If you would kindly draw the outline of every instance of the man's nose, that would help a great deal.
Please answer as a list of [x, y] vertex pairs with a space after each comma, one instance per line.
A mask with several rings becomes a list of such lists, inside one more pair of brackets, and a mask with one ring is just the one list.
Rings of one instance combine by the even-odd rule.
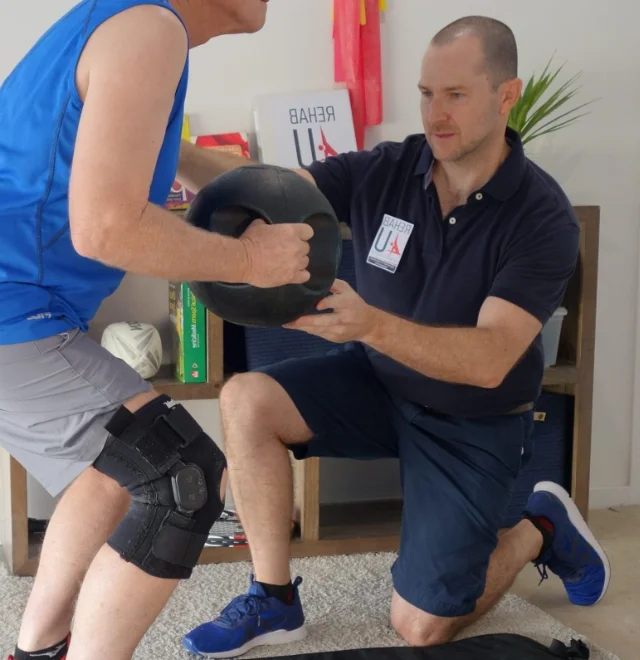
[[436, 122], [445, 120], [448, 118], [448, 114], [446, 110], [445, 105], [441, 99], [437, 98], [432, 98], [429, 109], [428, 118], [431, 123], [436, 123]]

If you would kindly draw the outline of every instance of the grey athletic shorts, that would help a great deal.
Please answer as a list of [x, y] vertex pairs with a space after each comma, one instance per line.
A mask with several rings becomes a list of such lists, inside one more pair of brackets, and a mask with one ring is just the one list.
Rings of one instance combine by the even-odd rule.
[[119, 406], [141, 392], [152, 390], [152, 386], [123, 361], [115, 357], [82, 332], [76, 330], [44, 339], [17, 344], [0, 346], [0, 444], [54, 497], [74, 481], [100, 454], [108, 436], [104, 426]]

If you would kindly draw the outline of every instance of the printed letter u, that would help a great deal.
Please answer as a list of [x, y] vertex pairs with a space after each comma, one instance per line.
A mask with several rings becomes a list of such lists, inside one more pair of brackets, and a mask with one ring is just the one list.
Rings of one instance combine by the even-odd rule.
[[388, 229], [385, 241], [384, 240], [384, 245], [380, 246], [381, 239], [384, 233], [384, 228], [381, 227], [380, 231], [378, 233], [374, 246], [377, 252], [384, 252], [389, 242], [392, 232], [392, 231]]

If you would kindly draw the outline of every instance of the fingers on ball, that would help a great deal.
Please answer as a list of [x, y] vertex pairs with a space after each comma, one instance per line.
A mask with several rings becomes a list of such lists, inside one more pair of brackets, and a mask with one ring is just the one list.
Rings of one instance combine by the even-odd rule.
[[310, 272], [306, 270], [300, 271], [300, 272], [298, 280], [300, 283], [303, 283], [308, 282], [311, 276]]
[[299, 235], [303, 240], [307, 241], [314, 236], [314, 230], [309, 224], [303, 223], [304, 224], [297, 225], [299, 233]]

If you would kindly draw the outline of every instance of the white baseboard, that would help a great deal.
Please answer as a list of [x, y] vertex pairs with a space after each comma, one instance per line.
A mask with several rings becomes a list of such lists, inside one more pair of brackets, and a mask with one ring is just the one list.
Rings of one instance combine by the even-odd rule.
[[620, 487], [612, 487], [594, 488], [590, 490], [590, 509], [603, 509], [611, 507], [635, 505], [640, 504], [640, 494], [634, 491], [631, 486], [624, 486]]

